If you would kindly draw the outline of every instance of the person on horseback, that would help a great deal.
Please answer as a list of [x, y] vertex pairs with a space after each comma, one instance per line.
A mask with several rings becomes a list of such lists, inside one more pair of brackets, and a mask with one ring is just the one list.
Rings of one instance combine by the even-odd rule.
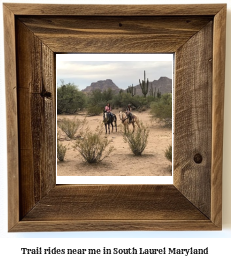
[[131, 108], [131, 104], [128, 104], [127, 108], [126, 109], [126, 114], [129, 120], [129, 123], [133, 122], [132, 121], [132, 117]]
[[112, 118], [111, 108], [110, 103], [106, 103], [108, 104], [105, 106], [105, 112], [107, 112], [110, 118], [111, 116]]
[[110, 103], [107, 103], [107, 104], [104, 109], [103, 120], [103, 121], [105, 125], [106, 135], [107, 133], [107, 128], [110, 135], [110, 124], [112, 127], [112, 133], [113, 131], [113, 123], [115, 128], [116, 128], [116, 133], [117, 131], [117, 119], [116, 115], [111, 112], [111, 107]]
[[111, 108], [110, 103], [107, 103], [106, 107], [105, 105], [105, 110], [106, 112], [110, 112], [111, 110]]

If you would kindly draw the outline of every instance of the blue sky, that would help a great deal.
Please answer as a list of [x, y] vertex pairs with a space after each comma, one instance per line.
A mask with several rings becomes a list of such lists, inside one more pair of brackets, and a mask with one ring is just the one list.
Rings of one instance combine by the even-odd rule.
[[73, 83], [77, 85], [81, 91], [92, 83], [101, 80], [111, 79], [120, 88], [125, 89], [132, 84], [135, 85], [139, 84], [139, 78], [141, 81], [144, 77], [144, 70], [149, 81], [158, 80], [160, 77], [165, 76], [172, 79], [172, 63], [173, 57], [171, 54], [165, 55], [140, 55], [142, 54], [134, 55], [125, 55], [117, 54], [109, 55], [99, 54], [101, 55], [94, 54], [88, 55], [72, 54], [66, 55], [59, 54], [56, 59], [57, 81], [58, 87], [61, 83], [60, 79], [67, 83]]

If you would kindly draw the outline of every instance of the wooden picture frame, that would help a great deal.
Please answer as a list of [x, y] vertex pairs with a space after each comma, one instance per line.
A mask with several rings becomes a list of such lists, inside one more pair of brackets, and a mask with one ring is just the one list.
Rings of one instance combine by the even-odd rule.
[[[188, 5], [77, 5], [6, 4], [2, 5], [4, 10], [4, 25], [7, 119], [8, 165], [8, 230], [12, 232], [35, 231], [65, 231], [148, 230], [222, 230], [222, 157], [225, 54], [226, 4]], [[82, 53], [175, 53], [175, 75], [174, 178], [174, 183], [170, 185], [55, 185], [56, 153], [55, 69], [55, 53]]]

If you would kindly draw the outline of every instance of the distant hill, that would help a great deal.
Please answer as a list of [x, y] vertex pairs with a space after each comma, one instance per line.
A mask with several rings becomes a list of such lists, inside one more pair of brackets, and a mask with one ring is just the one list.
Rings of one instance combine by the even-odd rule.
[[110, 79], [105, 79], [107, 80], [102, 80], [95, 82], [91, 83], [91, 85], [86, 87], [86, 88], [82, 90], [83, 92], [88, 93], [89, 93], [97, 89], [101, 90], [101, 92], [102, 92], [110, 88], [117, 94], [118, 92], [119, 94], [120, 88], [116, 85], [115, 85], [113, 81]]
[[[153, 91], [156, 91], [154, 90], [161, 92], [161, 94], [168, 93], [172, 93], [172, 79], [170, 79], [167, 77], [161, 77], [157, 80], [155, 80], [151, 82], [149, 82], [149, 91], [147, 95], [150, 95], [150, 92], [153, 87]], [[105, 80], [100, 80], [96, 82], [91, 83], [91, 85], [82, 90], [85, 93], [90, 93], [94, 90], [98, 89], [102, 92], [110, 88], [117, 94], [121, 90], [111, 79], [107, 79]], [[141, 84], [138, 84], [134, 86], [136, 89], [136, 95], [140, 95], [141, 96], [143, 95], [142, 92], [140, 85]]]
[[[155, 80], [151, 82], [149, 82], [149, 87], [148, 94], [146, 95], [150, 95], [150, 92], [153, 87], [153, 91], [157, 90], [156, 91], [157, 93], [158, 89], [160, 93], [161, 91], [161, 94], [168, 93], [172, 93], [172, 79], [170, 79], [167, 77], [160, 77], [159, 80]], [[136, 95], [137, 95], [143, 96], [142, 91], [139, 83], [138, 85], [134, 86], [136, 89]]]

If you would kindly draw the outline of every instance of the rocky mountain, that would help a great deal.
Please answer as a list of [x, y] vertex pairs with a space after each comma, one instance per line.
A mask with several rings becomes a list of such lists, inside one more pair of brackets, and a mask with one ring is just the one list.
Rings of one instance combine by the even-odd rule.
[[[161, 92], [161, 94], [168, 93], [172, 93], [172, 79], [170, 79], [167, 77], [161, 77], [157, 80], [155, 80], [151, 82], [149, 82], [149, 87], [148, 94], [146, 95], [150, 95], [153, 89], [153, 92]], [[139, 83], [138, 85], [134, 86], [136, 89], [136, 95], [137, 95], [143, 96], [142, 91]]]
[[[161, 77], [157, 80], [155, 80], [151, 82], [149, 82], [149, 90], [147, 95], [151, 95], [153, 89], [153, 92], [161, 92], [161, 94], [167, 93], [171, 93], [172, 91], [172, 79], [170, 79], [167, 77]], [[121, 89], [110, 79], [105, 79], [107, 80], [102, 80], [95, 82], [91, 83], [91, 85], [82, 90], [83, 92], [88, 93], [92, 92], [94, 90], [98, 89], [102, 91], [106, 90], [109, 88], [111, 88], [115, 93], [116, 95]], [[138, 84], [134, 86], [136, 89], [136, 95], [138, 95], [143, 96], [140, 84]]]
[[104, 91], [110, 88], [111, 88], [116, 94], [119, 93], [120, 89], [117, 85], [115, 85], [113, 81], [110, 79], [105, 79], [107, 80], [102, 80], [95, 82], [91, 83], [91, 85], [86, 87], [86, 88], [82, 90], [83, 92], [88, 93], [92, 92], [93, 90], [100, 89], [102, 91]]

